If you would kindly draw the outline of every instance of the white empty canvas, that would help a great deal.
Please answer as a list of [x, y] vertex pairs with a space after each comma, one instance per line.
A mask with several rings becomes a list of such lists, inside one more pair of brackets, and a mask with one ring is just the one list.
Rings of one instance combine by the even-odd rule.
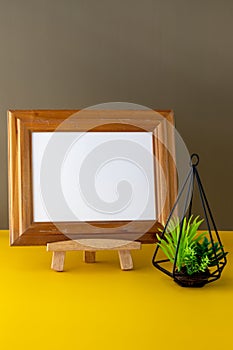
[[33, 213], [35, 222], [98, 221], [144, 220], [154, 220], [156, 216], [154, 178], [154, 167], [152, 134], [148, 132], [89, 132], [85, 133], [77, 132], [33, 132], [32, 137]]

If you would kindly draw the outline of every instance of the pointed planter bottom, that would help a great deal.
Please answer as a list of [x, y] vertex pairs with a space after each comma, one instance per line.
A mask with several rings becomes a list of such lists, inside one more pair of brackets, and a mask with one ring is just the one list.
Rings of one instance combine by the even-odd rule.
[[179, 285], [183, 287], [203, 287], [208, 281], [209, 276], [210, 278], [210, 272], [208, 269], [204, 272], [200, 272], [189, 275], [184, 271], [181, 270], [180, 272], [176, 271], [174, 277], [174, 281]]

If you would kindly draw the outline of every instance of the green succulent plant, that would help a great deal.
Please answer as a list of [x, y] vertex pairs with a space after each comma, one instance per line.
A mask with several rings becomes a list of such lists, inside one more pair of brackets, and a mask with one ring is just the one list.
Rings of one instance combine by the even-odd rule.
[[157, 235], [158, 241], [158, 245], [170, 261], [174, 263], [178, 242], [180, 236], [180, 243], [177, 256], [176, 265], [177, 271], [186, 270], [187, 274], [191, 275], [198, 272], [205, 272], [209, 267], [217, 265], [219, 261], [223, 259], [228, 254], [223, 251], [223, 247], [217, 242], [213, 243], [206, 237], [207, 232], [199, 233], [198, 230], [203, 220], [198, 216], [194, 218], [191, 216], [188, 221], [185, 217], [181, 226], [178, 217], [170, 221], [163, 238]]

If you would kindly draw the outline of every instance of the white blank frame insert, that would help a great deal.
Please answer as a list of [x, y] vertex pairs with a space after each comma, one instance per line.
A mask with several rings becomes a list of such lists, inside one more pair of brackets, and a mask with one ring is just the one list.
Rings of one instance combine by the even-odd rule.
[[151, 132], [90, 132], [86, 133], [78, 132], [32, 132], [32, 167], [33, 189], [33, 222], [109, 221], [138, 220], [156, 220], [154, 177], [153, 141]]

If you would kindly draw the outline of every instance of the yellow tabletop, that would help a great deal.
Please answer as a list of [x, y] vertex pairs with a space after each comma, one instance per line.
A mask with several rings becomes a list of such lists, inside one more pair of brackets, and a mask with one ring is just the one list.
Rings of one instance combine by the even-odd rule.
[[232, 344], [233, 284], [233, 232], [222, 232], [221, 237], [226, 251], [229, 251], [228, 262], [221, 279], [200, 289], [186, 289], [175, 284], [171, 279], [154, 268], [151, 263], [155, 245], [144, 245], [141, 251], [133, 251], [134, 271], [121, 271], [117, 254], [113, 251], [102, 251], [97, 253], [97, 262], [93, 264], [85, 264], [82, 260], [82, 252], [67, 252], [64, 273], [55, 272], [50, 269], [51, 253], [46, 251], [46, 247], [9, 247], [8, 231], [0, 231], [0, 296], [0, 345], [2, 350], [33, 349], [107, 349], [180, 349], [217, 349], [230, 348]]

